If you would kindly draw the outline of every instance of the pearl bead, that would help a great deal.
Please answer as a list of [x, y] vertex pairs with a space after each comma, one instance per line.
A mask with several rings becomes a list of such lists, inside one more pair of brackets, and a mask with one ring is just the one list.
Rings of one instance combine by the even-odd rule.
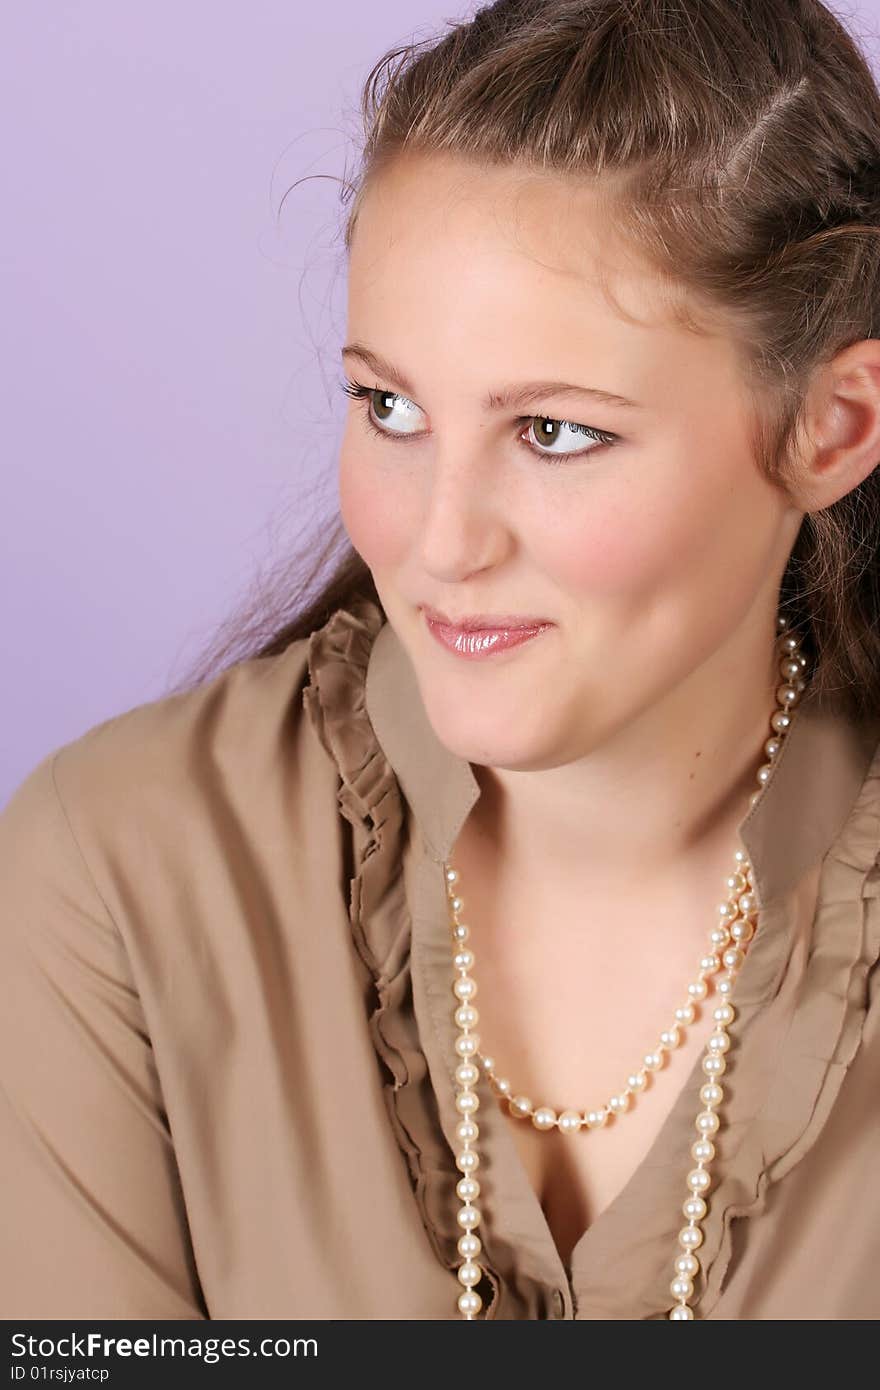
[[707, 1040], [706, 1045], [710, 1052], [715, 1054], [724, 1053], [728, 1051], [730, 1047], [730, 1039], [728, 1034], [722, 1029], [711, 1034]]
[[461, 1114], [469, 1114], [475, 1112], [479, 1107], [479, 1097], [475, 1091], [467, 1090], [459, 1093], [456, 1097], [455, 1102], [456, 1107]]
[[720, 1104], [723, 1097], [723, 1088], [717, 1082], [711, 1081], [704, 1084], [700, 1090], [700, 1097], [704, 1105], [709, 1106]]
[[483, 1066], [487, 1073], [494, 1071], [495, 1064], [495, 1060], [493, 1057], [484, 1055], [482, 1059]]
[[446, 869], [445, 877], [448, 884], [454, 884], [459, 881], [459, 872], [451, 866]]
[[727, 901], [718, 904], [717, 910], [723, 926], [736, 915], [736, 909], [734, 903]]
[[472, 1262], [467, 1260], [465, 1264], [459, 1266], [459, 1277], [460, 1283], [467, 1284], [468, 1288], [473, 1284], [478, 1284], [482, 1278], [482, 1271], [479, 1265], [470, 1264]]
[[542, 1106], [537, 1108], [532, 1116], [532, 1123], [535, 1128], [541, 1130], [548, 1130], [552, 1128], [556, 1125], [557, 1117], [556, 1112], [550, 1107]]
[[456, 1165], [461, 1172], [468, 1173], [474, 1172], [479, 1166], [479, 1156], [475, 1150], [463, 1150], [456, 1156]]
[[467, 1286], [471, 1286], [479, 1283], [482, 1276], [480, 1268], [474, 1263], [470, 1262], [466, 1262], [459, 1267], [458, 1274], [458, 1278], [461, 1283]]
[[464, 1292], [459, 1296], [457, 1305], [462, 1314], [468, 1317], [477, 1314], [482, 1306], [482, 1300], [479, 1294], [473, 1289]]
[[466, 1259], [473, 1259], [480, 1253], [482, 1246], [480, 1239], [476, 1234], [471, 1232], [463, 1234], [459, 1239], [457, 1246], [459, 1253]]
[[718, 981], [715, 986], [716, 993], [725, 997], [731, 993], [734, 983], [733, 979], [725, 977]]
[[772, 764], [767, 763], [759, 767], [756, 776], [758, 782], [764, 786], [769, 780], [773, 770]]
[[713, 1011], [713, 1018], [717, 1024], [727, 1025], [733, 1022], [736, 1016], [736, 1011], [732, 1003], [726, 1002], [715, 1007]]
[[506, 1078], [496, 1078], [494, 1083], [497, 1091], [501, 1096], [506, 1096], [510, 1095], [512, 1088], [511, 1082]]
[[478, 1196], [480, 1191], [480, 1185], [478, 1181], [471, 1177], [465, 1176], [456, 1184], [456, 1193], [463, 1202], [470, 1202]]
[[675, 1298], [688, 1298], [692, 1296], [694, 1286], [690, 1278], [681, 1275], [677, 1275], [670, 1285], [670, 1290]]
[[747, 918], [733, 923], [731, 927], [731, 936], [735, 942], [746, 943], [753, 937], [755, 930], [754, 926]]
[[565, 1133], [574, 1133], [579, 1131], [583, 1123], [582, 1117], [579, 1112], [568, 1109], [559, 1114], [558, 1126], [560, 1130]]
[[708, 986], [704, 980], [697, 980], [687, 985], [688, 993], [693, 1000], [701, 1000], [705, 998], [708, 992]]
[[466, 1230], [471, 1230], [479, 1224], [481, 1217], [480, 1212], [474, 1207], [468, 1205], [463, 1207], [458, 1211], [457, 1216], [458, 1223]]
[[686, 1026], [692, 1025], [695, 1018], [695, 1010], [692, 1004], [688, 1003], [675, 1009], [675, 1015], [676, 1021]]
[[702, 1244], [703, 1238], [702, 1231], [696, 1226], [687, 1225], [680, 1230], [678, 1238], [680, 1246], [686, 1250], [692, 1250], [697, 1248]]
[[455, 1130], [458, 1140], [464, 1144], [472, 1143], [479, 1137], [479, 1128], [475, 1120], [468, 1118], [464, 1118], [458, 1122]]
[[644, 1055], [642, 1065], [649, 1072], [654, 1072], [660, 1069], [663, 1063], [663, 1054], [659, 1051], [653, 1051]]
[[719, 957], [714, 953], [705, 956], [701, 958], [699, 966], [701, 973], [708, 974], [713, 973], [720, 969], [721, 963]]
[[701, 1111], [694, 1121], [694, 1124], [701, 1134], [716, 1134], [720, 1124], [719, 1119], [714, 1111]]
[[731, 946], [724, 951], [722, 958], [723, 963], [726, 968], [732, 971], [738, 971], [744, 962], [745, 956], [738, 946]]
[[737, 871], [726, 878], [726, 885], [733, 895], [737, 896], [746, 890], [747, 886], [747, 881], [745, 876], [741, 872]]
[[700, 1264], [696, 1256], [689, 1252], [678, 1255], [674, 1262], [674, 1267], [677, 1273], [693, 1278], [699, 1270]]
[[466, 1058], [472, 1057], [478, 1052], [480, 1039], [478, 1034], [471, 1033], [457, 1038], [454, 1045], [455, 1049], [459, 1056]]
[[709, 934], [710, 944], [717, 949], [726, 946], [730, 939], [730, 930], [725, 926], [719, 926], [711, 930]]
[[780, 644], [781, 650], [788, 653], [792, 653], [796, 651], [799, 645], [799, 640], [795, 635], [791, 634], [783, 638]]
[[722, 1074], [726, 1069], [726, 1058], [722, 1055], [711, 1054], [703, 1058], [702, 1067], [703, 1070], [708, 1076], [715, 1077]]
[[642, 1070], [632, 1074], [627, 1077], [627, 1088], [632, 1091], [637, 1092], [643, 1091], [646, 1087], [647, 1083], [647, 1077], [645, 1071]]
[[460, 1000], [469, 1000], [476, 996], [478, 992], [476, 982], [472, 977], [466, 976], [461, 976], [453, 983], [453, 992]]
[[757, 900], [755, 894], [751, 892], [747, 892], [740, 895], [737, 901], [738, 908], [743, 917], [747, 917], [757, 911]]
[[463, 923], [456, 923], [452, 930], [452, 934], [455, 941], [459, 943], [463, 943], [467, 941], [470, 934], [469, 927]]
[[784, 684], [778, 687], [776, 691], [776, 697], [778, 702], [785, 707], [789, 708], [793, 707], [798, 698], [798, 692], [795, 686]]
[[456, 1068], [455, 1077], [459, 1085], [463, 1087], [471, 1087], [476, 1083], [479, 1077], [479, 1068], [472, 1063], [468, 1062], [463, 1062]]
[[790, 727], [792, 720], [791, 715], [785, 710], [779, 710], [772, 715], [770, 722], [775, 731], [782, 733], [786, 732]]
[[610, 1096], [608, 1103], [608, 1107], [612, 1114], [619, 1114], [624, 1112], [629, 1108], [630, 1100], [630, 1096], [625, 1090], [620, 1093]]
[[685, 1304], [678, 1304], [670, 1311], [668, 1320], [692, 1320], [694, 1317], [693, 1311]]
[[461, 897], [456, 895], [451, 897], [450, 901], [450, 905], [453, 912], [457, 913], [461, 911], [464, 905], [464, 901]]
[[782, 745], [781, 739], [777, 736], [772, 736], [765, 741], [764, 747], [764, 751], [768, 758], [772, 759], [776, 757], [781, 749]]
[[453, 962], [456, 969], [465, 971], [470, 969], [474, 965], [475, 959], [473, 952], [466, 947], [455, 953]]
[[462, 1004], [456, 1010], [454, 1016], [455, 1021], [458, 1027], [462, 1029], [470, 1029], [476, 1026], [479, 1016], [476, 1007], [470, 1004]]
[[510, 1099], [509, 1104], [510, 1112], [519, 1118], [523, 1118], [529, 1115], [532, 1109], [532, 1102], [527, 1096], [520, 1095]]
[[709, 1139], [701, 1139], [694, 1142], [691, 1147], [691, 1153], [696, 1163], [710, 1163], [715, 1154], [715, 1146]]
[[703, 1198], [696, 1194], [692, 1194], [685, 1201], [682, 1206], [682, 1210], [685, 1216], [691, 1221], [695, 1221], [702, 1220], [707, 1213], [708, 1208], [706, 1203]]
[[604, 1127], [607, 1121], [608, 1115], [604, 1109], [589, 1110], [585, 1114], [585, 1121], [588, 1128], [593, 1129]]

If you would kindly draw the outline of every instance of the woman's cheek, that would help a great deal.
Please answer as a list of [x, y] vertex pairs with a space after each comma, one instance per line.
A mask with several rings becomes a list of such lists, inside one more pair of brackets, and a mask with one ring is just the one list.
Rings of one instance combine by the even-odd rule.
[[653, 595], [660, 589], [696, 583], [718, 569], [719, 563], [735, 564], [749, 548], [749, 527], [754, 525], [754, 504], [747, 461], [740, 458], [735, 448], [698, 450], [674, 438], [669, 446], [650, 455], [643, 450], [621, 459], [620, 467], [566, 498], [554, 493], [551, 505], [533, 507], [532, 549], [545, 571], [555, 577], [558, 586], [572, 594], [640, 597]]
[[353, 546], [371, 569], [376, 570], [395, 566], [404, 560], [413, 534], [413, 526], [408, 516], [405, 491], [400, 487], [391, 487], [387, 479], [364, 457], [359, 457], [356, 448], [346, 448], [344, 444], [340, 456], [338, 485], [341, 516]]
[[641, 591], [654, 584], [665, 569], [675, 564], [676, 547], [669, 544], [669, 532], [645, 506], [600, 504], [594, 506], [570, 509], [553, 523], [545, 523], [534, 532], [533, 558], [563, 592], [588, 597], [605, 595], [619, 596], [626, 592]]

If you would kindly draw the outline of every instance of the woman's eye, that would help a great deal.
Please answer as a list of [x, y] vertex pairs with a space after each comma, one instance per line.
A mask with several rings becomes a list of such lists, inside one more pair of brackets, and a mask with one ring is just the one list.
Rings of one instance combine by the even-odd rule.
[[561, 440], [563, 443], [573, 435], [576, 439], [584, 436], [596, 442], [593, 448], [577, 447], [573, 449], [558, 449], [550, 448], [546, 451], [542, 448], [527, 444], [546, 457], [548, 452], [561, 456], [578, 456], [594, 452], [597, 446], [613, 444], [617, 438], [615, 434], [574, 422], [541, 415], [530, 417], [527, 433], [537, 440], [539, 445], [553, 446]]
[[[580, 457], [614, 443], [619, 436], [579, 423], [542, 415], [534, 415], [521, 418], [520, 425], [527, 425], [518, 438], [533, 453], [544, 459], [556, 459]], [[416, 404], [398, 393], [379, 387], [371, 388], [346, 379], [343, 388], [350, 397], [363, 405], [367, 427], [381, 437], [398, 440], [422, 433], [413, 422], [420, 412]], [[594, 441], [590, 447], [555, 447], [585, 438]]]
[[[402, 395], [378, 387], [371, 389], [354, 382], [347, 382], [345, 388], [347, 393], [365, 405], [368, 423], [374, 423], [377, 419], [380, 424], [379, 433], [396, 435], [418, 433], [417, 427], [409, 428], [412, 416], [419, 413], [417, 406]], [[393, 424], [396, 417], [397, 427]]]

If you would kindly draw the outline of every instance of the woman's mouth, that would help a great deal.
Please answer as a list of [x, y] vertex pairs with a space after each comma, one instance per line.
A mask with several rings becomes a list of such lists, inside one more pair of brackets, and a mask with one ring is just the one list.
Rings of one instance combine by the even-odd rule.
[[463, 628], [437, 621], [425, 614], [425, 620], [429, 631], [438, 643], [456, 655], [469, 659], [483, 659], [530, 641], [551, 627], [552, 623], [539, 623], [534, 625], [511, 627]]

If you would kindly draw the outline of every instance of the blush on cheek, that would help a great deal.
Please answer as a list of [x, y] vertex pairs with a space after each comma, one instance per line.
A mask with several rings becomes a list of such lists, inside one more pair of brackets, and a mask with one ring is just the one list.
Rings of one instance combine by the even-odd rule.
[[696, 444], [691, 451], [669, 449], [647, 464], [640, 479], [621, 468], [619, 483], [611, 476], [607, 485], [583, 490], [571, 507], [544, 513], [532, 532], [546, 571], [567, 593], [633, 599], [717, 577], [719, 566], [739, 567], [755, 545], [755, 506], [766, 510], [766, 497], [752, 484], [753, 474], [733, 441], [727, 450], [712, 450], [707, 440], [704, 448]]
[[560, 590], [572, 595], [582, 594], [586, 597], [615, 596], [638, 592], [655, 584], [663, 573], [676, 565], [675, 546], [671, 545], [669, 536], [647, 513], [622, 515], [616, 512], [610, 515], [575, 516], [545, 535], [541, 547], [543, 554], [538, 562]]
[[353, 546], [372, 570], [394, 567], [404, 559], [413, 528], [408, 522], [399, 491], [395, 494], [386, 481], [380, 480], [366, 462], [344, 452], [340, 458], [338, 486], [341, 517]]

